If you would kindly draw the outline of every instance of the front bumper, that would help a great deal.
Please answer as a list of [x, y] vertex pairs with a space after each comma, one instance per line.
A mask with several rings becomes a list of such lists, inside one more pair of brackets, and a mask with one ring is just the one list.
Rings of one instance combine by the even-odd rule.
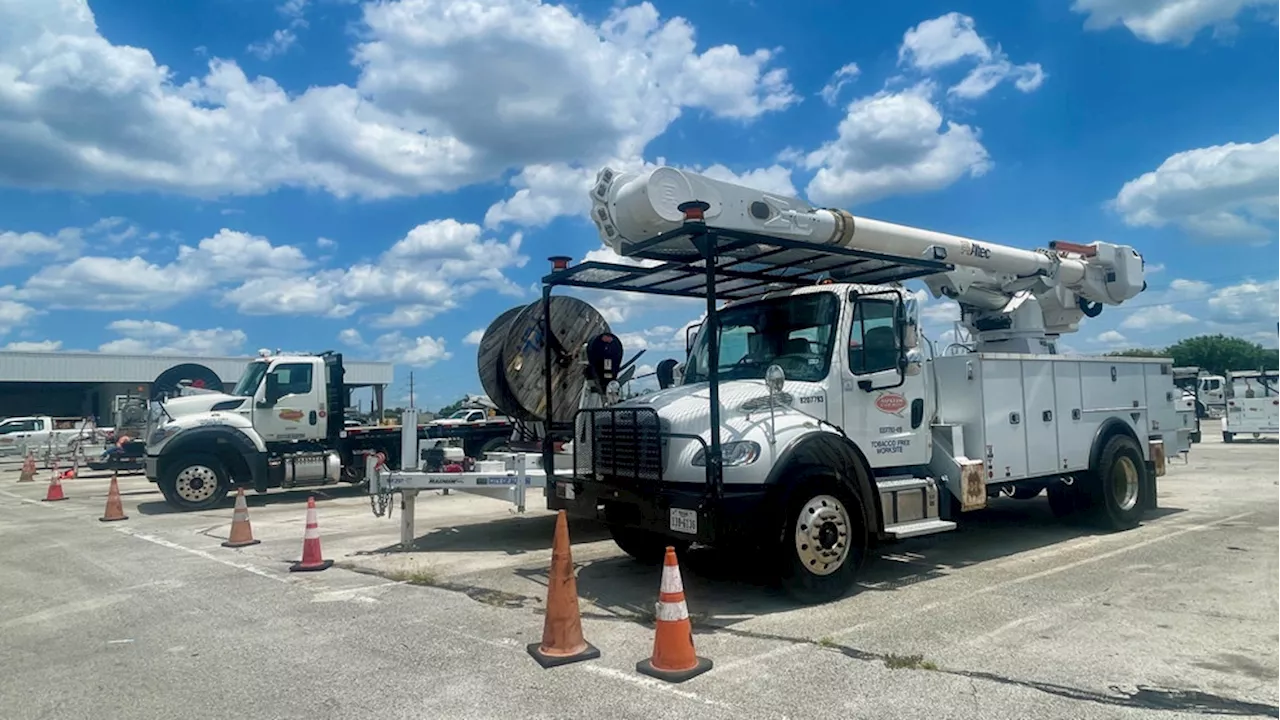
[[[607, 524], [648, 531], [669, 538], [710, 545], [766, 540], [775, 531], [782, 533], [782, 521], [780, 487], [773, 485], [749, 484], [726, 484], [719, 500], [713, 500], [703, 483], [669, 483], [638, 485], [628, 481], [592, 480], [577, 477], [559, 476], [549, 482], [546, 492], [548, 510], [564, 510], [570, 516], [595, 520]], [[674, 523], [672, 509], [690, 511], [696, 515], [696, 532], [674, 530], [673, 523], [688, 528], [688, 513], [675, 513], [685, 519]]]

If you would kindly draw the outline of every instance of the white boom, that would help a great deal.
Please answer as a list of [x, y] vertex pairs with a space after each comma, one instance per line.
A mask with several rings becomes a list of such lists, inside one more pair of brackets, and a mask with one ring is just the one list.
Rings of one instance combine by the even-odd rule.
[[1063, 332], [1075, 332], [1082, 316], [1096, 316], [1104, 305], [1119, 305], [1145, 290], [1143, 258], [1132, 247], [1101, 242], [1087, 244], [1055, 243], [1051, 249], [1026, 250], [855, 216], [841, 209], [817, 208], [799, 198], [765, 192], [665, 166], [643, 173], [620, 173], [608, 167], [601, 170], [591, 191], [593, 219], [605, 244], [624, 257], [633, 244], [678, 228], [685, 218], [678, 208], [685, 201], [699, 200], [711, 205], [704, 215], [709, 226], [730, 230], [748, 231], [812, 243], [815, 247], [840, 246], [910, 259], [921, 258], [947, 261], [957, 269], [922, 278], [935, 297], [947, 296], [961, 304], [962, 320], [978, 340], [979, 349], [1027, 352], [1056, 352], [1052, 339]]

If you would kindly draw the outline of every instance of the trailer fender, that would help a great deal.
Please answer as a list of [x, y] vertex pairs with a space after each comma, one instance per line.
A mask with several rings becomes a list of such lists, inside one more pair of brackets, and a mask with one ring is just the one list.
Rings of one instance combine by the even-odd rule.
[[1105, 420], [1096, 430], [1091, 448], [1088, 468], [1096, 473], [1099, 469], [1100, 456], [1107, 442], [1117, 434], [1126, 435], [1136, 443], [1145, 460], [1142, 482], [1142, 504], [1148, 509], [1156, 508], [1157, 483], [1154, 462], [1149, 456], [1148, 444], [1140, 440], [1130, 424], [1117, 417], [1112, 417]]
[[860, 448], [846, 437], [829, 432], [812, 432], [795, 439], [781, 453], [764, 484], [777, 488], [778, 508], [788, 508], [794, 484], [786, 481], [800, 470], [817, 467], [834, 471], [849, 491], [859, 500], [868, 536], [873, 542], [883, 528], [882, 512], [874, 488], [869, 464]]
[[197, 452], [213, 454], [222, 461], [233, 484], [251, 484], [257, 492], [266, 492], [268, 488], [267, 454], [259, 450], [251, 439], [238, 429], [222, 426], [210, 425], [187, 429], [161, 450], [158, 460], [161, 467], [157, 474], [162, 478], [167, 460], [185, 453]]

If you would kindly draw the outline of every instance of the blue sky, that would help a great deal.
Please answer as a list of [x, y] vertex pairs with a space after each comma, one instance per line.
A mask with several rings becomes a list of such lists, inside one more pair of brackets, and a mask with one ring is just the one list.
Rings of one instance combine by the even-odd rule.
[[[784, 3], [755, 0], [554, 5], [523, 0], [392, 0], [367, 4], [349, 0], [5, 0], [0, 9], [0, 348], [23, 350], [243, 354], [260, 348], [327, 349], [397, 362], [396, 403], [412, 369], [421, 405], [435, 407], [478, 389], [475, 332], [508, 307], [532, 302], [548, 255], [599, 256], [601, 245], [585, 215], [587, 186], [598, 168], [669, 164], [845, 208], [862, 215], [1028, 248], [1054, 240], [1123, 242], [1141, 250], [1149, 264], [1149, 292], [1084, 324], [1064, 343], [1077, 352], [1160, 345], [1202, 332], [1225, 332], [1275, 346], [1277, 325], [1277, 28], [1274, 2], [1255, 0], [1030, 0], [1026, 2]], [[698, 316], [698, 305], [631, 297], [591, 298], [632, 350], [647, 346], [649, 363], [675, 353], [682, 324]], [[935, 337], [948, 329], [955, 308], [931, 299], [924, 312]]]

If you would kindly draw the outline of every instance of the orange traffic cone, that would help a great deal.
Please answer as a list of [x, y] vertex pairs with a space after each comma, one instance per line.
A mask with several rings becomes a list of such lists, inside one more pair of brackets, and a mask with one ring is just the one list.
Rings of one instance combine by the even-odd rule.
[[314, 498], [309, 496], [308, 500], [302, 559], [289, 568], [291, 572], [302, 571], [320, 571], [328, 568], [333, 564], [333, 560], [323, 560], [322, 556], [316, 509]]
[[673, 547], [667, 546], [658, 602], [656, 608], [656, 629], [654, 646], [651, 658], [638, 662], [636, 668], [638, 672], [667, 682], [680, 683], [712, 669], [712, 660], [696, 656], [693, 640], [692, 631], [683, 589], [677, 558]]
[[18, 482], [34, 482], [36, 471], [35, 460], [32, 453], [29, 450], [22, 466]]
[[600, 651], [585, 640], [582, 628], [570, 545], [566, 511], [560, 510], [556, 518], [542, 641], [527, 645], [527, 651], [544, 669], [601, 657]]
[[68, 499], [63, 492], [59, 476], [55, 467], [55, 472], [51, 479], [44, 501], [59, 501]]
[[[233, 548], [258, 544], [261, 541], [253, 538], [246, 500], [243, 487], [238, 487], [233, 514], [233, 520], [228, 540], [223, 542], [221, 546]], [[311, 517], [309, 513], [308, 518], [308, 527], [310, 527]]]
[[109, 488], [104, 515], [99, 520], [104, 522], [125, 520], [129, 517], [123, 513], [122, 502], [118, 486], [117, 472], [113, 472]]

